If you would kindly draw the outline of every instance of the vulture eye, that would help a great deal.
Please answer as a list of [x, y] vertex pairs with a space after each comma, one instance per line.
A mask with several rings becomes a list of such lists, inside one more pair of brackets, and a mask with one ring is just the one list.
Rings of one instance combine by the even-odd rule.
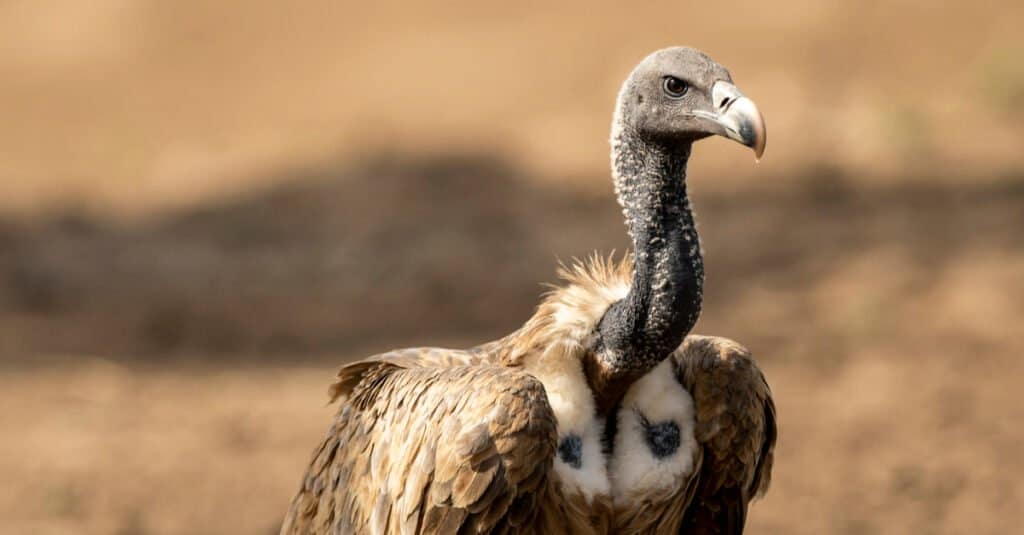
[[689, 84], [685, 81], [673, 76], [664, 76], [663, 86], [664, 90], [667, 95], [672, 98], [680, 98], [686, 93], [689, 88]]

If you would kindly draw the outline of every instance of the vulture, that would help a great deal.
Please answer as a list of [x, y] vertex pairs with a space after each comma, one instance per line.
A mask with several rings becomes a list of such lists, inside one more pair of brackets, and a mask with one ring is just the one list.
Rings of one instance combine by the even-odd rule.
[[343, 366], [328, 393], [341, 407], [315, 452], [284, 519], [280, 534], [447, 534], [534, 533], [547, 534], [742, 533], [749, 501], [768, 490], [776, 436], [775, 409], [767, 382], [747, 349], [729, 339], [689, 334], [701, 311], [704, 275], [702, 252], [686, 187], [686, 169], [694, 141], [717, 134], [749, 146], [760, 158], [767, 138], [759, 108], [734, 85], [729, 72], [702, 52], [682, 46], [652, 52], [629, 74], [618, 95], [611, 131], [611, 160], [614, 189], [622, 209], [633, 252], [620, 261], [596, 256], [560, 269], [564, 283], [546, 294], [533, 316], [518, 330], [498, 340], [469, 349], [416, 348], [391, 351]]

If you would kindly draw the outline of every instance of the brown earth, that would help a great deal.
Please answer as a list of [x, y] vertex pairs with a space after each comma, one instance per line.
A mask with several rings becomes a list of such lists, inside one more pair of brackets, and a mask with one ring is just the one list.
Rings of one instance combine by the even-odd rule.
[[618, 81], [640, 56], [667, 43], [697, 44], [730, 67], [738, 83], [765, 111], [771, 137], [766, 159], [755, 167], [744, 150], [718, 139], [697, 148], [690, 181], [707, 255], [707, 304], [697, 331], [733, 337], [753, 349], [776, 392], [781, 430], [773, 489], [750, 513], [751, 533], [1013, 533], [1024, 501], [1024, 405], [1019, 398], [1024, 310], [1024, 141], [1019, 102], [1024, 96], [1021, 30], [1024, 2], [949, 2], [938, 8], [911, 1], [760, 2], [627, 4], [574, 0], [557, 5], [314, 1], [300, 3], [97, 0], [57, 4], [17, 0], [0, 3], [0, 427], [0, 533], [272, 533], [330, 416], [325, 389], [339, 363], [385, 349], [420, 344], [462, 346], [506, 334], [528, 317], [559, 259], [624, 249], [625, 238], [607, 175], [607, 121]]
[[[422, 161], [385, 157], [351, 168], [293, 169], [292, 185], [223, 205], [204, 206], [142, 226], [121, 227], [69, 214], [43, 223], [4, 225], [0, 312], [4, 372], [1, 471], [6, 479], [0, 505], [10, 533], [270, 533], [282, 513], [310, 451], [327, 424], [325, 387], [338, 363], [404, 344], [466, 345], [504, 334], [526, 319], [557, 259], [623, 247], [624, 235], [611, 196], [588, 198], [530, 185], [515, 167], [496, 158], [467, 157]], [[750, 515], [754, 533], [1007, 533], [1024, 496], [1020, 425], [1024, 412], [1015, 390], [1024, 370], [1017, 333], [1024, 314], [1024, 176], [1009, 176], [963, 187], [894, 186], [859, 188], [841, 174], [819, 171], [782, 189], [767, 181], [729, 193], [702, 193], [703, 180], [692, 179], [708, 258], [707, 306], [697, 331], [732, 336], [754, 349], [776, 393], [781, 431], [774, 488]]]
[[534, 177], [546, 177], [589, 191], [596, 187], [588, 178], [606, 172], [609, 116], [618, 85], [632, 66], [651, 50], [674, 44], [698, 46], [730, 68], [737, 83], [764, 111], [770, 132], [767, 156], [758, 168], [736, 165], [736, 150], [724, 142], [706, 144], [695, 171], [728, 188], [744, 187], [753, 175], [783, 177], [811, 166], [841, 167], [865, 182], [903, 179], [908, 171], [951, 178], [1017, 171], [1024, 166], [1021, 102], [1024, 97], [1023, 3], [1013, 0], [944, 2], [940, 7], [914, 0], [734, 1], [724, 6], [716, 2], [649, 1], [641, 8], [625, 2], [574, 0], [552, 3], [482, 3], [470, 0], [380, 1], [309, 0], [291, 5], [261, 0], [146, 2], [135, 0], [92, 0], [61, 3], [13, 0], [0, 3], [0, 172], [4, 179], [0, 210], [32, 215], [61, 206], [97, 211], [105, 217], [138, 217], [248, 190], [285, 177], [266, 170], [387, 151], [422, 154], [485, 150], [511, 155]]

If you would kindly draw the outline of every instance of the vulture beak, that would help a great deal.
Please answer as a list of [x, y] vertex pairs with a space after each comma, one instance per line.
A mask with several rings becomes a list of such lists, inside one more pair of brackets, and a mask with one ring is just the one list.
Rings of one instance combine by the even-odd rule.
[[719, 134], [753, 149], [757, 159], [761, 159], [766, 143], [766, 132], [763, 117], [754, 102], [744, 95], [731, 83], [724, 81], [717, 81], [712, 88], [712, 99], [715, 112], [697, 111], [693, 113], [698, 116], [712, 121], [725, 130]]

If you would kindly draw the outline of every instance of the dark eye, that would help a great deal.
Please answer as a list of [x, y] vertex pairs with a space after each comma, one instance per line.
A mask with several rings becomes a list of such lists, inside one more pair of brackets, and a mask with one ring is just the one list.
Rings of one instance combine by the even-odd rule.
[[680, 98], [686, 93], [689, 88], [689, 84], [685, 81], [672, 76], [664, 76], [663, 87], [667, 95], [673, 98]]

